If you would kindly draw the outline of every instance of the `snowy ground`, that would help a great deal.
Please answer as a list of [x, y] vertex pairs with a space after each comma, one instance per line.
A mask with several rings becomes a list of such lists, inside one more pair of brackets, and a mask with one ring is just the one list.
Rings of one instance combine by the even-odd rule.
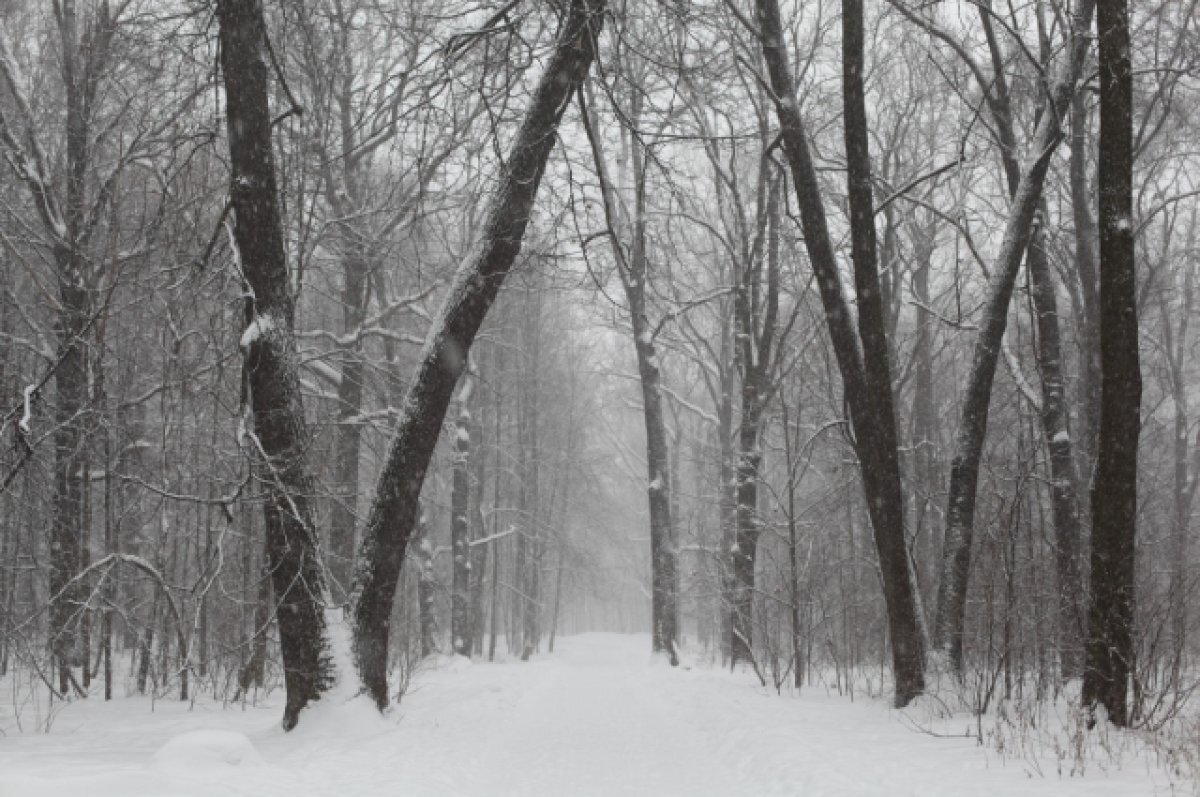
[[451, 661], [418, 676], [399, 709], [382, 719], [362, 701], [328, 701], [303, 715], [297, 731], [284, 735], [278, 728], [278, 705], [243, 710], [131, 698], [107, 704], [92, 699], [71, 705], [56, 718], [49, 734], [0, 736], [0, 794], [4, 797], [79, 796], [145, 797], [239, 795], [258, 797], [316, 795], [409, 797], [642, 795], [691, 797], [797, 795], [807, 797], [941, 795], [1130, 797], [1190, 792], [1192, 784], [1170, 786], [1164, 774], [1134, 762], [1118, 771], [1089, 771], [1085, 779], [1034, 774], [1026, 761], [1006, 760], [969, 738], [936, 736], [914, 730], [912, 717], [874, 701], [854, 701], [808, 689], [801, 697], [778, 696], [759, 689], [744, 676], [700, 669], [676, 670], [649, 661], [646, 637], [593, 634], [561, 639], [556, 653], [524, 664]]

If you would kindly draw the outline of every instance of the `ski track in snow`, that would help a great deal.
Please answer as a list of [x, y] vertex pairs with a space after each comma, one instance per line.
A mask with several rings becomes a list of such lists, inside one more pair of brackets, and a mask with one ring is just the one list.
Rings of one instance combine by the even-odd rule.
[[909, 728], [900, 715], [879, 701], [852, 701], [810, 687], [800, 697], [778, 696], [756, 687], [747, 676], [700, 669], [672, 669], [648, 656], [648, 637], [591, 634], [560, 639], [557, 652], [528, 662], [478, 663], [449, 659], [418, 675], [400, 706], [381, 718], [365, 700], [326, 700], [303, 714], [298, 728], [286, 736], [278, 727], [280, 693], [267, 705], [246, 709], [171, 702], [132, 698], [106, 704], [94, 699], [71, 705], [57, 717], [49, 734], [0, 736], [0, 796], [5, 797], [164, 797], [345, 795], [349, 797], [600, 797], [632, 795], [674, 796], [935, 797], [1074, 795], [1126, 797], [1172, 793], [1164, 777], [1133, 765], [1119, 772], [1090, 772], [1087, 778], [1034, 777], [1020, 761], [1003, 762], [968, 738], [935, 738]]

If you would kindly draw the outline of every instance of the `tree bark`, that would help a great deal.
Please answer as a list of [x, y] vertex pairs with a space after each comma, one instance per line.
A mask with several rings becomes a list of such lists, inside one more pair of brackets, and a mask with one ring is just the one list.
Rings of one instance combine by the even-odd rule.
[[455, 428], [454, 454], [451, 505], [452, 587], [451, 628], [452, 648], [455, 655], [472, 656], [475, 635], [472, 620], [473, 614], [471, 609], [473, 560], [470, 542], [472, 524], [470, 515], [471, 495], [471, 416], [469, 404], [473, 379], [469, 374], [464, 380], [457, 400], [459, 405]]
[[[361, 342], [355, 334], [362, 326], [366, 312], [368, 266], [359, 242], [348, 240], [343, 243], [352, 250], [343, 254], [343, 286], [342, 290], [343, 334], [354, 335], [354, 340], [338, 350], [342, 365], [337, 392], [337, 422], [334, 447], [334, 493], [330, 516], [329, 570], [335, 587], [340, 594], [348, 594], [352, 580], [361, 441], [361, 417], [364, 392], [365, 364]], [[346, 233], [343, 238], [350, 239], [352, 234]]]
[[[1021, 172], [1012, 196], [1012, 205], [992, 274], [985, 306], [962, 403], [947, 501], [946, 526], [933, 641], [939, 656], [959, 672], [963, 665], [963, 634], [980, 461], [986, 436], [992, 386], [1007, 322], [1009, 304], [1023, 256], [1029, 247], [1044, 182], [1054, 150], [1062, 137], [1061, 121], [1067, 111], [1088, 47], [1087, 33], [1094, 7], [1094, 0], [1081, 0], [1073, 15], [1070, 50], [1051, 90], [1047, 109], [1042, 113], [1030, 147], [1030, 160]], [[1012, 144], [1002, 143], [1002, 147], [1011, 149]]]
[[245, 308], [246, 329], [241, 342], [244, 360], [244, 382], [252, 413], [256, 468], [263, 483], [268, 561], [275, 593], [287, 697], [283, 720], [285, 731], [295, 726], [299, 712], [331, 686], [336, 674], [329, 649], [324, 618], [325, 585], [309, 501], [314, 486], [307, 468], [305, 452], [309, 440], [305, 426], [293, 332], [294, 306], [286, 260], [273, 156], [268, 98], [269, 67], [265, 24], [260, 0], [220, 0], [217, 5], [232, 173], [230, 199], [234, 219], [233, 234], [248, 296]]
[[[849, 307], [840, 280], [837, 262], [828, 229], [816, 171], [809, 149], [806, 130], [797, 102], [792, 69], [783, 36], [784, 28], [776, 0], [757, 0], [757, 11], [765, 63], [777, 103], [783, 146], [793, 179], [807, 251], [815, 273], [827, 324], [842, 379], [851, 422], [880, 563], [893, 660], [896, 705], [904, 706], [924, 690], [924, 643], [914, 581], [908, 556], [890, 375], [877, 278], [864, 250], [856, 249], [855, 279], [866, 301], [875, 305], [858, 324], [867, 356], [860, 350]], [[852, 0], [843, 5], [846, 111], [862, 120], [847, 122], [848, 163], [860, 160], [849, 180], [854, 200], [850, 216], [861, 226], [864, 179], [869, 192], [869, 160], [861, 161], [866, 132], [862, 93], [862, 4]], [[866, 211], [873, 240], [873, 208]], [[882, 385], [883, 390], [872, 390], [870, 385]]]
[[1097, 3], [1100, 88], [1099, 180], [1099, 290], [1101, 401], [1098, 455], [1092, 497], [1091, 607], [1082, 700], [1089, 711], [1103, 705], [1112, 724], [1125, 727], [1129, 722], [1128, 685], [1134, 662], [1133, 615], [1135, 596], [1134, 574], [1137, 502], [1137, 468], [1141, 390], [1132, 192], [1133, 138], [1129, 15], [1126, 0], [1101, 0]]
[[414, 524], [421, 487], [456, 381], [463, 370], [472, 341], [518, 253], [558, 124], [571, 96], [588, 71], [595, 52], [595, 39], [602, 25], [603, 0], [572, 0], [556, 47], [512, 147], [497, 195], [493, 199], [479, 247], [459, 270], [429, 336], [404, 404], [407, 410], [392, 441], [363, 534], [355, 582], [354, 621], [354, 652], [363, 688], [381, 709], [388, 704], [387, 683], [388, 624], [400, 569]]
[[[661, 390], [662, 374], [647, 299], [649, 264], [646, 240], [645, 166], [640, 142], [634, 142], [632, 149], [632, 171], [635, 185], [632, 220], [622, 218], [596, 131], [597, 124], [586, 109], [584, 118], [610, 231], [610, 242], [627, 302], [641, 389], [646, 440], [648, 480], [647, 488], [651, 553], [651, 608], [652, 652], [667, 656], [673, 666], [677, 664], [677, 557], [671, 508], [671, 486], [670, 457]], [[628, 256], [616, 235], [626, 221], [631, 246]], [[632, 119], [639, 118], [639, 107], [635, 101]]]

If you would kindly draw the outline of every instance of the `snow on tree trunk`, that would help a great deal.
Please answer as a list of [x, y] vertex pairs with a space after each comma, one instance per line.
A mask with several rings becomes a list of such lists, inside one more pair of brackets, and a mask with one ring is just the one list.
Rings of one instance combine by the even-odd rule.
[[387, 664], [389, 619], [405, 551], [414, 526], [421, 487], [455, 384], [464, 367], [471, 343], [519, 251], [537, 191], [565, 107], [591, 65], [604, 8], [603, 0], [572, 0], [557, 45], [514, 142], [478, 248], [457, 272], [423, 351], [404, 404], [404, 415], [392, 441], [363, 534], [355, 579], [354, 624], [354, 653], [363, 688], [381, 709], [387, 705]]
[[1092, 497], [1091, 602], [1082, 702], [1090, 709], [1102, 704], [1110, 721], [1119, 727], [1129, 725], [1128, 688], [1134, 662], [1133, 625], [1137, 491], [1137, 466], [1141, 392], [1136, 271], [1132, 211], [1133, 132], [1129, 16], [1126, 0], [1100, 0], [1098, 7], [1100, 98], [1099, 172], [1099, 304], [1102, 389], [1098, 455]]
[[473, 381], [469, 374], [465, 379], [457, 400], [459, 406], [455, 429], [451, 508], [452, 584], [451, 630], [452, 648], [454, 654], [471, 657], [474, 641], [472, 602], [472, 577], [473, 563], [470, 542], [472, 526], [470, 513], [471, 503], [471, 417], [469, 403]]
[[1021, 172], [1013, 195], [1011, 208], [993, 270], [961, 408], [947, 500], [946, 525], [934, 631], [934, 645], [938, 655], [958, 671], [963, 666], [963, 632], [980, 462], [986, 437], [992, 386], [1007, 324], [1009, 304], [1023, 257], [1028, 249], [1042, 195], [1043, 184], [1054, 151], [1062, 137], [1062, 126], [1088, 47], [1087, 31], [1094, 6], [1093, 0], [1082, 0], [1074, 15], [1071, 45], [1052, 88], [1047, 111], [1042, 114], [1029, 149], [1029, 161]]
[[414, 558], [417, 568], [417, 590], [420, 657], [425, 658], [437, 652], [437, 625], [435, 600], [438, 586], [436, 577], [433, 545], [429, 535], [430, 527], [424, 509], [419, 509], [415, 542], [415, 554]]
[[1036, 358], [1042, 378], [1042, 427], [1049, 453], [1051, 476], [1050, 492], [1055, 532], [1055, 557], [1058, 597], [1057, 603], [1060, 665], [1063, 677], [1078, 677], [1082, 671], [1082, 643], [1086, 626], [1084, 586], [1080, 569], [1081, 530], [1076, 492], [1076, 478], [1072, 439], [1068, 426], [1068, 410], [1062, 364], [1062, 349], [1055, 288], [1041, 231], [1037, 230], [1032, 238], [1026, 259], [1030, 277], [1037, 332]]
[[287, 268], [273, 158], [268, 97], [269, 69], [263, 9], [260, 0], [220, 0], [217, 5], [232, 173], [230, 193], [236, 248], [248, 296], [245, 307], [246, 328], [241, 340], [246, 388], [253, 417], [252, 448], [264, 496], [268, 563], [274, 587], [287, 698], [283, 720], [284, 729], [294, 728], [300, 711], [332, 685], [335, 675], [324, 618], [325, 582], [308, 498], [315, 492], [304, 454], [309, 441], [305, 426], [293, 332], [294, 303]]

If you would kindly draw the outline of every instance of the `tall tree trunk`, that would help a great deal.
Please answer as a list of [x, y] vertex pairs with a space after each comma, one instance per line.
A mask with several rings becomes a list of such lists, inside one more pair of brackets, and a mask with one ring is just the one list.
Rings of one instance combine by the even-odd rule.
[[490, 546], [480, 542], [486, 534], [483, 512], [483, 498], [485, 483], [485, 453], [482, 449], [484, 433], [483, 405], [476, 400], [479, 417], [470, 423], [469, 432], [472, 441], [478, 441], [472, 460], [471, 489], [469, 499], [470, 526], [469, 535], [471, 542], [468, 553], [471, 566], [469, 577], [469, 626], [472, 631], [471, 651], [473, 655], [481, 655], [483, 651], [484, 621], [484, 583]]
[[337, 421], [334, 446], [334, 493], [330, 516], [329, 568], [334, 587], [339, 595], [348, 595], [352, 580], [361, 441], [361, 417], [364, 391], [365, 365], [359, 332], [364, 320], [366, 308], [368, 266], [361, 242], [351, 240], [344, 244], [351, 250], [343, 255], [343, 287], [342, 291], [343, 333], [353, 340], [340, 348], [339, 354], [342, 364], [337, 393]]
[[1036, 357], [1042, 381], [1041, 423], [1049, 455], [1051, 476], [1050, 491], [1055, 534], [1055, 558], [1057, 581], [1057, 604], [1060, 666], [1064, 678], [1077, 677], [1082, 674], [1083, 644], [1086, 622], [1084, 588], [1080, 567], [1081, 530], [1076, 491], [1077, 478], [1068, 416], [1059, 321], [1055, 288], [1044, 245], [1042, 232], [1038, 230], [1031, 241], [1026, 260], [1030, 278], [1037, 333]]
[[[870, 333], [864, 341], [872, 357], [867, 368], [852, 323], [849, 304], [845, 299], [805, 128], [797, 102], [792, 69], [783, 36], [784, 28], [776, 0], [758, 0], [757, 9], [764, 57], [777, 103], [783, 145], [794, 183], [808, 255], [814, 269], [851, 416], [866, 495], [880, 561], [896, 685], [895, 703], [903, 707], [924, 690], [924, 649], [913, 579], [908, 559], [891, 388], [878, 285], [864, 296], [875, 308], [867, 308], [867, 321], [860, 320], [860, 332]], [[862, 33], [861, 5], [852, 0], [843, 5], [846, 112], [865, 119], [861, 93]], [[855, 164], [855, 173], [850, 176], [853, 221], [861, 225], [862, 176], [870, 161]], [[848, 163], [854, 163], [866, 141], [857, 121], [847, 120]], [[870, 285], [869, 263], [861, 259], [864, 251], [855, 246], [856, 284]], [[873, 210], [866, 211], [873, 241]], [[867, 384], [884, 384], [884, 391], [872, 391]]]
[[540, 81], [510, 153], [498, 191], [489, 210], [479, 248], [456, 275], [424, 349], [405, 402], [407, 410], [392, 441], [363, 534], [355, 582], [354, 623], [354, 652], [363, 688], [381, 709], [388, 704], [387, 680], [388, 625], [398, 577], [415, 521], [421, 486], [455, 386], [476, 333], [518, 253], [562, 113], [591, 65], [604, 9], [604, 0], [572, 0], [555, 51]]
[[[622, 218], [596, 130], [597, 126], [589, 111], [585, 111], [584, 120], [603, 199], [605, 215], [611, 232], [610, 241], [627, 301], [641, 388], [646, 439], [651, 560], [651, 610], [652, 652], [667, 655], [671, 665], [677, 664], [677, 556], [671, 512], [671, 492], [670, 455], [661, 391], [662, 374], [647, 299], [647, 282], [649, 278], [649, 257], [646, 239], [646, 173], [641, 141], [635, 141], [631, 149], [634, 198], [632, 219]], [[628, 256], [616, 234], [624, 224], [631, 240]], [[631, 117], [638, 119], [640, 105], [635, 101]]]
[[455, 429], [451, 506], [452, 588], [451, 627], [452, 649], [455, 654], [470, 657], [473, 651], [475, 634], [472, 622], [471, 600], [473, 563], [471, 545], [471, 416], [469, 405], [473, 380], [469, 374], [464, 379], [457, 399], [459, 406]]
[[284, 246], [272, 148], [268, 93], [269, 71], [267, 37], [261, 0], [219, 0], [217, 5], [232, 173], [230, 190], [236, 248], [249, 297], [245, 309], [246, 329], [241, 341], [244, 360], [244, 382], [253, 416], [256, 468], [263, 485], [268, 560], [274, 586], [287, 697], [283, 720], [285, 731], [295, 726], [299, 712], [331, 686], [336, 675], [329, 650], [324, 617], [325, 586], [309, 502], [313, 487], [305, 459], [307, 439], [293, 334], [294, 308]]
[[64, 245], [56, 251], [59, 280], [60, 313], [57, 328], [59, 344], [59, 365], [56, 372], [54, 496], [48, 565], [49, 576], [51, 645], [58, 667], [59, 691], [65, 694], [70, 686], [70, 668], [86, 665], [86, 651], [82, 648], [80, 634], [82, 584], [74, 579], [80, 570], [85, 535], [82, 528], [84, 496], [84, 465], [86, 458], [83, 411], [87, 405], [87, 347], [85, 341], [90, 302], [81, 271], [84, 262]]
[[1100, 245], [1099, 292], [1101, 372], [1101, 408], [1098, 455], [1092, 497], [1091, 602], [1082, 702], [1090, 709], [1102, 704], [1113, 724], [1124, 727], [1129, 721], [1127, 692], [1134, 661], [1133, 626], [1138, 454], [1141, 388], [1132, 197], [1133, 137], [1129, 15], [1126, 0], [1099, 0], [1098, 5], [1100, 100], [1099, 171], [1099, 214]]
[[1051, 89], [1048, 104], [1040, 119], [1029, 149], [1030, 160], [1020, 174], [1012, 194], [1012, 206], [990, 279], [986, 301], [962, 403], [947, 500], [946, 527], [934, 631], [934, 645], [940, 657], [960, 672], [963, 665], [963, 635], [980, 462], [985, 442], [993, 380], [1007, 323], [1009, 304], [1023, 256], [1029, 247], [1044, 182], [1054, 150], [1062, 137], [1062, 124], [1088, 49], [1088, 33], [1095, 0], [1081, 0], [1073, 15], [1070, 49]]
[[429, 536], [430, 528], [424, 509], [419, 509], [415, 545], [416, 551], [414, 559], [417, 570], [417, 592], [419, 635], [419, 651], [422, 659], [438, 652], [436, 610], [435, 602], [437, 590], [433, 544]]
[[879, 559], [893, 660], [896, 705], [904, 706], [924, 690], [924, 643], [914, 580], [908, 557], [890, 374], [877, 275], [858, 238], [865, 218], [873, 242], [873, 211], [869, 194], [869, 160], [861, 160], [866, 143], [865, 112], [862, 95], [862, 5], [852, 0], [843, 6], [846, 112], [855, 118], [847, 122], [847, 159], [855, 168], [849, 179], [852, 201], [851, 217], [856, 226], [855, 272], [856, 286], [861, 284], [860, 299], [869, 303], [858, 323], [866, 353], [860, 351], [828, 229], [816, 170], [808, 147], [807, 132], [798, 105], [792, 69], [783, 36], [784, 28], [776, 0], [757, 0], [757, 10], [764, 57], [777, 104], [782, 140], [795, 188], [807, 252], [815, 272], [827, 325], [842, 378]]
[[735, 586], [733, 567], [737, 526], [736, 517], [737, 496], [736, 457], [733, 442], [733, 402], [731, 334], [727, 312], [722, 314], [721, 358], [721, 391], [716, 432], [718, 439], [718, 477], [719, 549], [716, 561], [720, 588], [720, 648], [723, 659], [733, 665], [733, 613]]
[[918, 552], [927, 551], [927, 556], [918, 556], [918, 562], [922, 562], [921, 576], [926, 586], [937, 582], [932, 570], [936, 549], [942, 539], [940, 517], [933, 498], [940, 490], [939, 438], [935, 388], [934, 347], [935, 319], [931, 310], [930, 279], [935, 242], [935, 221], [928, 224], [915, 226], [913, 254], [912, 292], [918, 304], [914, 345], [915, 357], [912, 415], [913, 478], [917, 492], [914, 509], [915, 521], [914, 537], [925, 540], [926, 547], [918, 547]]
[[771, 178], [765, 161], [760, 170], [760, 217], [765, 228], [757, 239], [767, 238], [766, 254], [768, 278], [765, 296], [760, 285], [761, 257], [757, 250], [741, 271], [734, 303], [735, 327], [735, 362], [742, 379], [739, 442], [736, 476], [735, 536], [732, 557], [734, 587], [732, 617], [731, 662], [753, 662], [754, 632], [753, 616], [756, 560], [761, 523], [758, 513], [760, 472], [762, 460], [760, 444], [764, 416], [771, 387], [779, 289], [779, 181]]

